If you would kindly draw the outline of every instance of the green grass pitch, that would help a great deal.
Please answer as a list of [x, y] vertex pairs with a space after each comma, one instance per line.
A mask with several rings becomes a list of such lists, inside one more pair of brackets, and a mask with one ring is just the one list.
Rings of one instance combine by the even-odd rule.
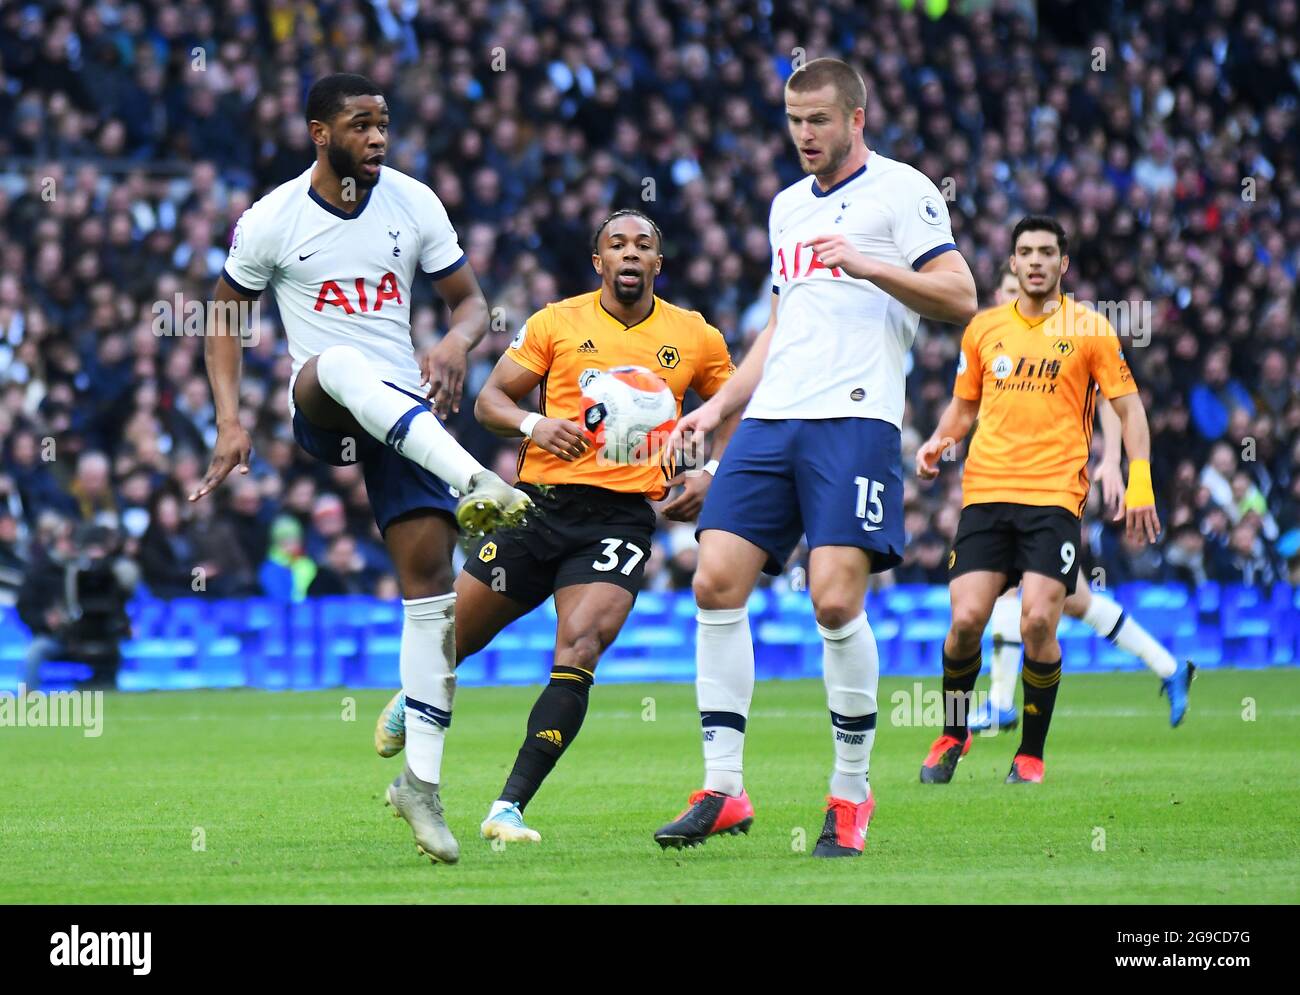
[[405, 823], [390, 816], [381, 792], [400, 762], [379, 760], [371, 747], [372, 721], [388, 695], [380, 692], [199, 692], [105, 696], [103, 736], [88, 739], [80, 729], [0, 728], [0, 903], [819, 902], [1100, 902], [1293, 903], [1300, 900], [1300, 758], [1300, 670], [1208, 671], [1196, 680], [1186, 725], [1173, 731], [1149, 674], [1066, 675], [1047, 751], [1047, 781], [1039, 787], [1002, 784], [1019, 734], [979, 738], [949, 787], [921, 786], [916, 773], [935, 728], [898, 725], [894, 695], [915, 689], [912, 679], [883, 680], [872, 780], [879, 802], [865, 858], [822, 862], [808, 856], [819, 829], [832, 748], [822, 686], [814, 681], [760, 683], [757, 689], [745, 762], [757, 820], [750, 836], [716, 839], [695, 850], [660, 852], [651, 831], [675, 815], [699, 780], [701, 766], [693, 687], [684, 685], [596, 685], [584, 731], [528, 811], [544, 842], [497, 851], [477, 837], [477, 827], [513, 760], [536, 689], [461, 689], [445, 765], [444, 802], [463, 849], [460, 865], [435, 867], [417, 856]]

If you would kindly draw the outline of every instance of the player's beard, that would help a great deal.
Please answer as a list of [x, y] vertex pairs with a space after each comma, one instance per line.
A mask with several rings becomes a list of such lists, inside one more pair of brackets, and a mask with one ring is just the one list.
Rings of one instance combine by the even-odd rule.
[[817, 168], [803, 164], [804, 171], [820, 177], [834, 175], [843, 165], [851, 153], [853, 144], [852, 133], [846, 130], [843, 140], [825, 149], [825, 167]]
[[640, 301], [644, 294], [646, 284], [644, 275], [640, 276], [636, 285], [631, 287], [625, 286], [617, 281], [617, 273], [613, 286], [614, 298], [624, 305], [631, 305]]
[[367, 188], [374, 185], [373, 181], [366, 177], [360, 168], [360, 161], [349, 153], [345, 147], [337, 144], [331, 140], [326, 147], [327, 160], [335, 175], [342, 181], [349, 178], [360, 188]]
[[1028, 298], [1041, 302], [1056, 298], [1060, 292], [1060, 272], [1053, 277], [1048, 277], [1040, 287], [1031, 289], [1021, 284], [1019, 288], [1019, 293]]

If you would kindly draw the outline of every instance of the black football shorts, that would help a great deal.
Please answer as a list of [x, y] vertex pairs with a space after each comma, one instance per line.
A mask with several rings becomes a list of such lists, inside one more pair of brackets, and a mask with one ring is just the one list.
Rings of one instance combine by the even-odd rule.
[[646, 565], [651, 552], [656, 518], [652, 507], [642, 495], [617, 492], [585, 485], [535, 485], [521, 482], [518, 487], [528, 493], [537, 507], [524, 526], [483, 536], [471, 545], [464, 570], [479, 580], [530, 609], [542, 603], [560, 587], [600, 582], [614, 583], [636, 596], [642, 586]]
[[1078, 555], [1081, 538], [1081, 519], [1061, 507], [994, 502], [969, 505], [962, 510], [949, 561], [949, 579], [971, 571], [992, 571], [1006, 574], [1009, 588], [1018, 585], [1024, 574], [1028, 572], [1058, 579], [1065, 585], [1067, 596], [1074, 592], [1079, 571]]

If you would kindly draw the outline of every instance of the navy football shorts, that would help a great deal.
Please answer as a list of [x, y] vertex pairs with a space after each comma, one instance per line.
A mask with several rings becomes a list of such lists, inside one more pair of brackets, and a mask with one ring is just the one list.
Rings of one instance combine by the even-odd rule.
[[700, 514], [697, 533], [711, 528], [733, 533], [763, 549], [769, 555], [764, 571], [778, 575], [805, 533], [810, 549], [822, 546], [854, 546], [869, 551], [874, 574], [893, 568], [901, 561], [904, 539], [900, 430], [884, 420], [848, 417], [825, 419], [744, 419], [727, 447]]
[[[341, 466], [357, 462], [361, 464], [373, 514], [381, 534], [395, 518], [412, 511], [429, 508], [453, 518], [458, 499], [450, 486], [421, 466], [406, 458], [365, 432], [354, 438], [346, 433], [324, 429], [314, 425], [299, 410], [295, 409], [293, 427], [295, 439], [308, 454], [330, 465]], [[430, 401], [385, 381], [389, 387], [400, 391], [431, 410]]]

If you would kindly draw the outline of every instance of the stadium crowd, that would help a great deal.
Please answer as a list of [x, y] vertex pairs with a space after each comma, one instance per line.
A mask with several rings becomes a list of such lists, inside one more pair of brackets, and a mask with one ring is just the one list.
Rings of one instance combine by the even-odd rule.
[[[1130, 579], [1300, 583], [1300, 326], [1295, 289], [1300, 258], [1300, 30], [1296, 0], [1151, 0], [1139, 5], [1075, 3], [1032, 5], [997, 0], [931, 18], [904, 2], [621, 0], [320, 0], [70, 0], [3, 5], [0, 22], [0, 591], [9, 600], [32, 563], [75, 552], [77, 527], [111, 526], [154, 595], [190, 594], [197, 566], [213, 594], [397, 593], [358, 468], [317, 465], [294, 444], [285, 405], [290, 363], [268, 294], [255, 343], [246, 349], [241, 413], [256, 442], [251, 474], [231, 476], [215, 500], [185, 501], [205, 467], [216, 430], [199, 337], [185, 327], [186, 304], [209, 296], [240, 212], [313, 159], [301, 110], [310, 81], [328, 70], [363, 72], [384, 87], [393, 116], [389, 165], [427, 181], [444, 201], [494, 311], [492, 329], [476, 354], [455, 432], [484, 463], [512, 475], [515, 448], [474, 423], [471, 399], [522, 320], [549, 301], [593, 288], [589, 234], [611, 207], [641, 206], [665, 232], [660, 296], [700, 311], [724, 332], [737, 361], [767, 319], [769, 292], [768, 202], [800, 173], [785, 130], [781, 89], [795, 59], [835, 54], [853, 61], [867, 78], [867, 144], [923, 170], [949, 199], [957, 242], [989, 304], [1015, 221], [1025, 213], [1054, 213], [1071, 233], [1069, 292], [1111, 310], [1149, 412], [1162, 543], [1130, 548], [1119, 529], [1088, 515], [1086, 569], [1103, 568], [1108, 587]], [[907, 561], [883, 582], [942, 582], [959, 506], [959, 463], [949, 463], [933, 486], [906, 482]], [[923, 321], [912, 356], [903, 455], [909, 460], [951, 393], [960, 330]], [[650, 587], [688, 587], [695, 555], [692, 527], [664, 523], [650, 567]], [[414, 325], [431, 332], [444, 318], [429, 285], [415, 292]]]

